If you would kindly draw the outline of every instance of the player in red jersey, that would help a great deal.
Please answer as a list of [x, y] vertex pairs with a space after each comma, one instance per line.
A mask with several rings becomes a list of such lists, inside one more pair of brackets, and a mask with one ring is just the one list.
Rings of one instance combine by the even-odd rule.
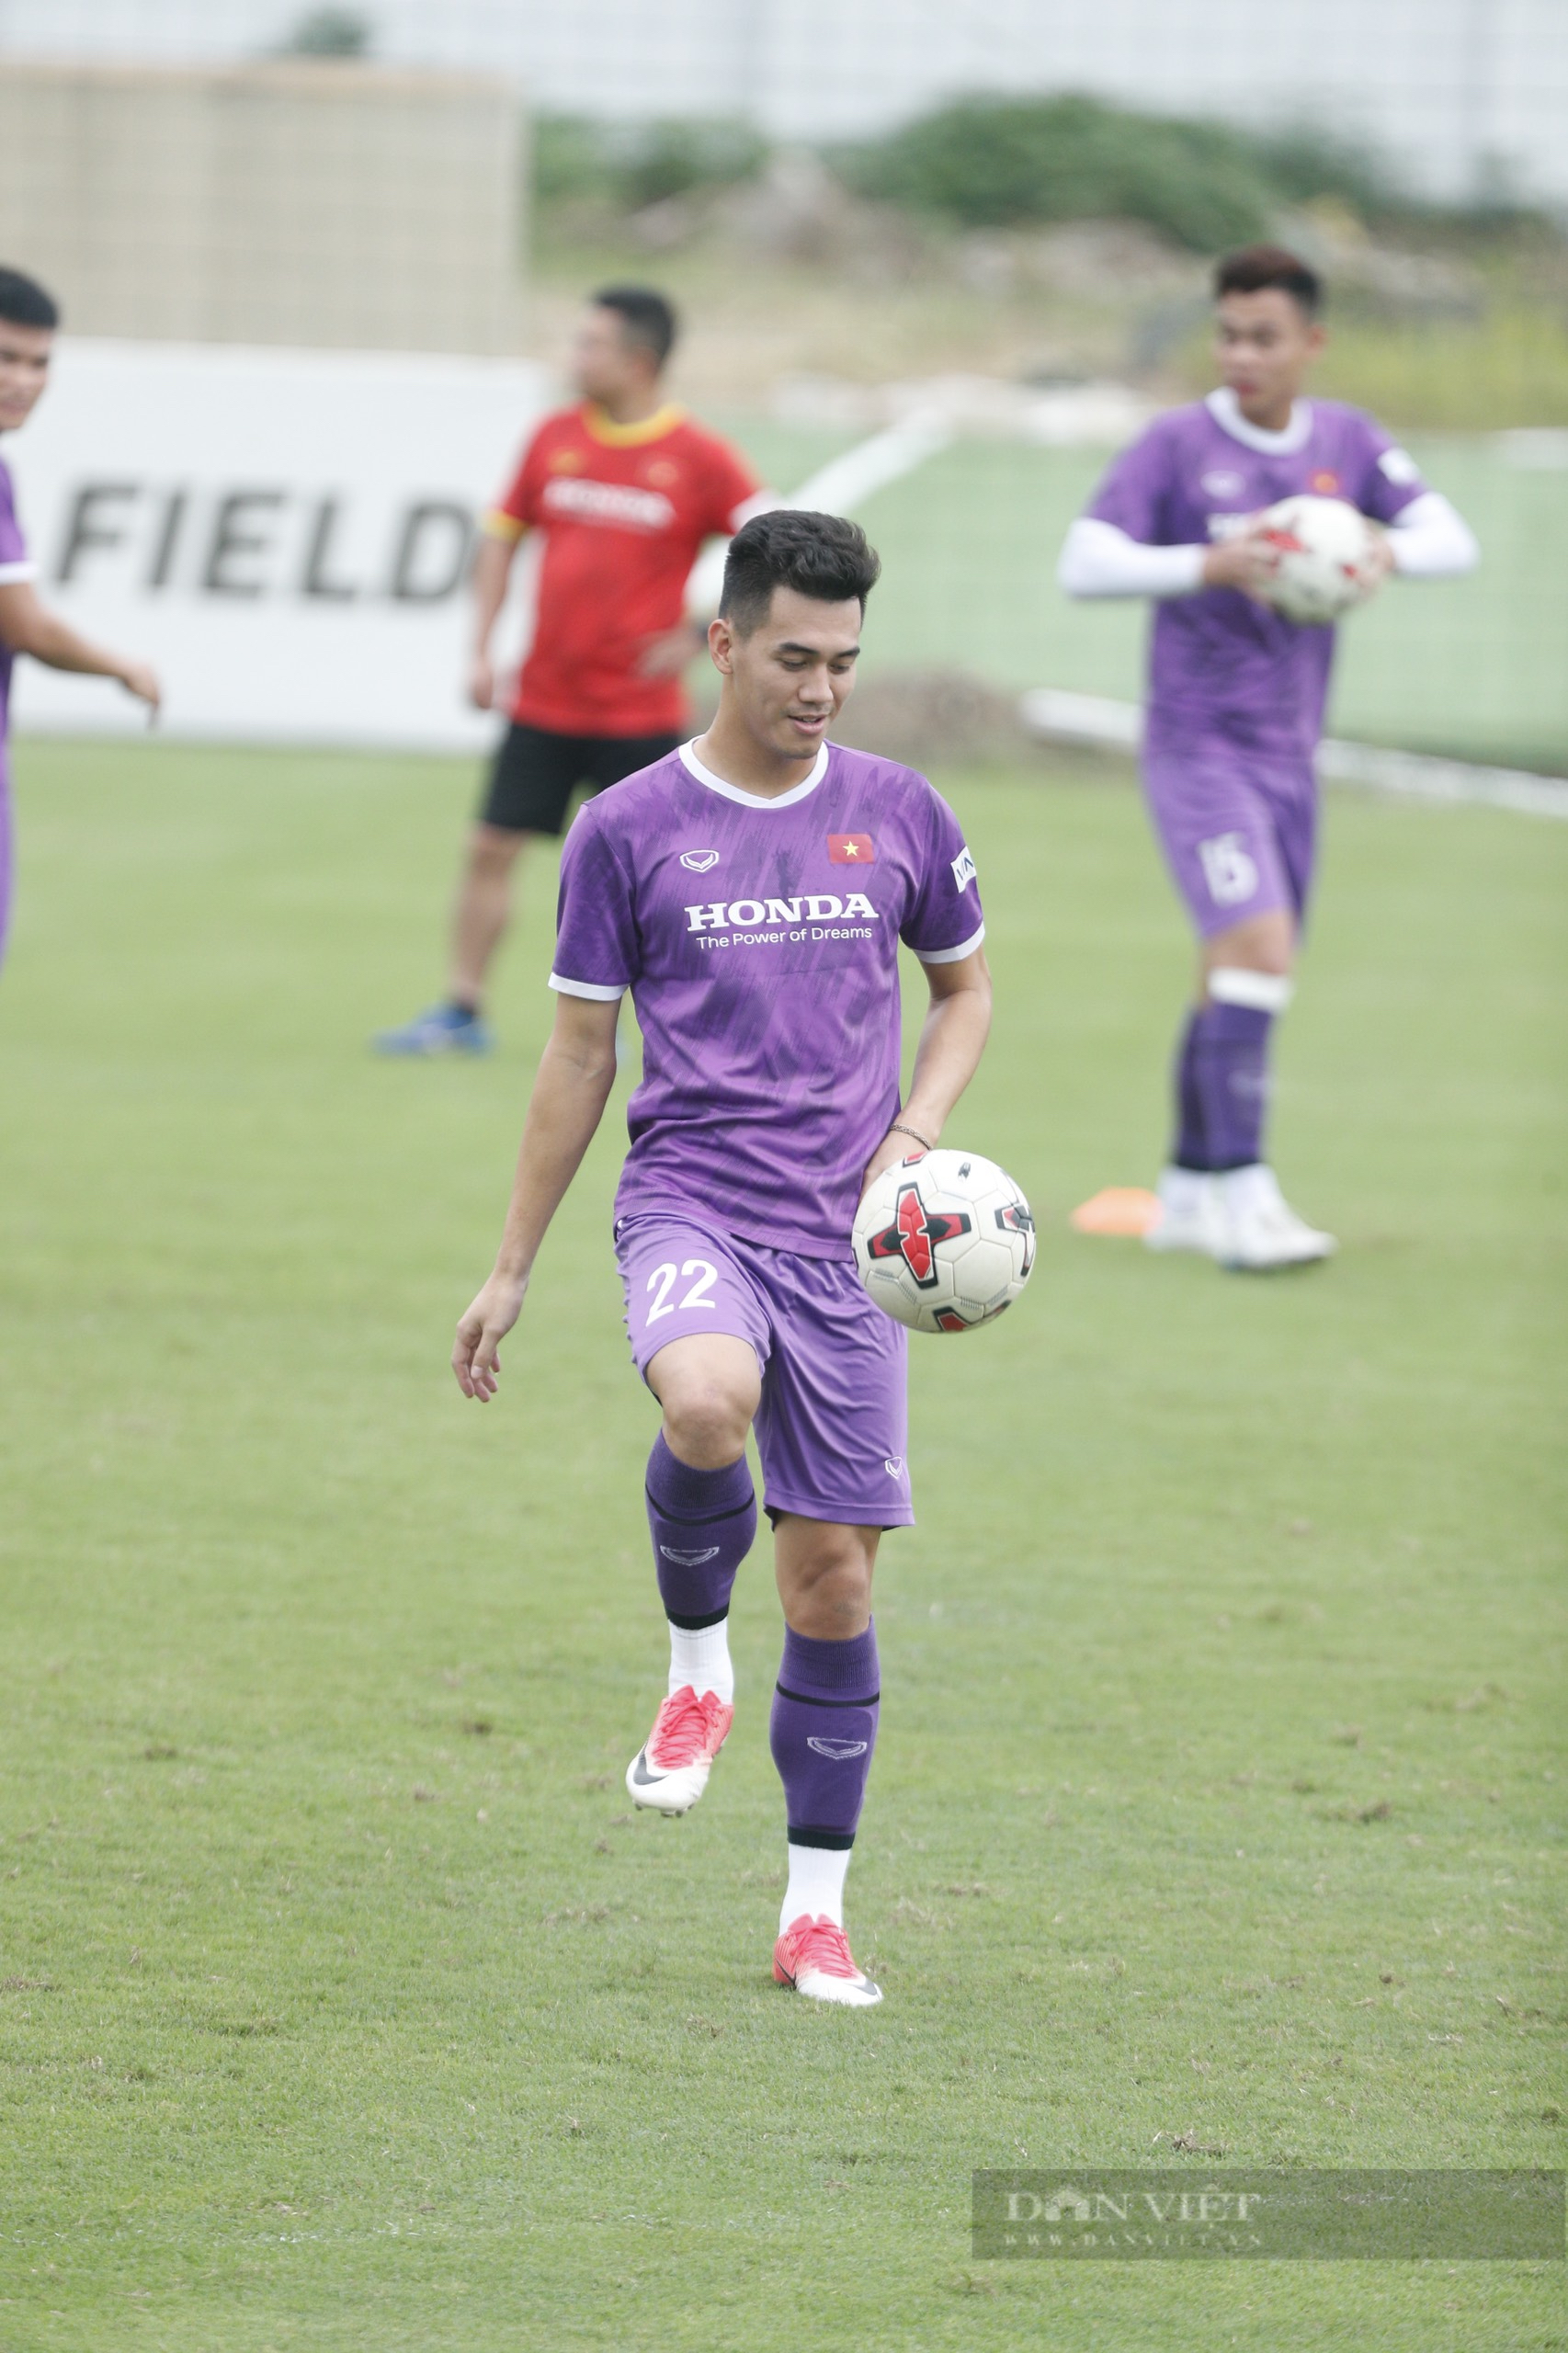
[[473, 576], [474, 643], [468, 691], [482, 710], [494, 707], [496, 685], [490, 647], [518, 544], [530, 529], [543, 536], [535, 632], [470, 844], [455, 909], [447, 1000], [375, 1040], [381, 1051], [403, 1054], [486, 1051], [493, 1040], [481, 1011], [486, 973], [509, 920], [513, 870], [529, 835], [559, 835], [575, 787], [598, 790], [668, 755], [689, 729], [681, 674], [704, 643], [703, 624], [686, 617], [687, 582], [705, 540], [732, 535], [749, 516], [771, 504], [737, 452], [663, 400], [659, 383], [676, 335], [675, 313], [662, 295], [638, 287], [609, 287], [592, 297], [576, 331], [573, 370], [580, 404], [546, 418], [534, 434], [506, 494], [486, 517]]

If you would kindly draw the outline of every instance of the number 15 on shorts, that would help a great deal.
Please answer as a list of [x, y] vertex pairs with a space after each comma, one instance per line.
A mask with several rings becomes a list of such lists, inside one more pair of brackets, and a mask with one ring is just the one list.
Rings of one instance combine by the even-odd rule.
[[[707, 1296], [717, 1279], [717, 1268], [708, 1260], [692, 1256], [678, 1265], [673, 1260], [661, 1264], [647, 1277], [646, 1290], [654, 1297], [646, 1319], [647, 1324], [672, 1313], [692, 1310], [716, 1311], [717, 1302]], [[678, 1283], [684, 1281], [690, 1285], [680, 1298], [671, 1297]]]

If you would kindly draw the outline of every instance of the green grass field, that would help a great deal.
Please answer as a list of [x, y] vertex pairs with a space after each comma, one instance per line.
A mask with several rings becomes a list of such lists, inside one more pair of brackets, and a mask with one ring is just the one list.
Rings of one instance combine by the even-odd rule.
[[888, 1991], [875, 2014], [822, 2014], [770, 1984], [782, 1824], [765, 1731], [778, 1618], [760, 1554], [738, 1588], [739, 1722], [706, 1802], [689, 1821], [630, 1820], [619, 1776], [662, 1688], [664, 1648], [639, 1491], [653, 1415], [627, 1366], [607, 1230], [621, 1097], [551, 1242], [494, 1408], [464, 1405], [446, 1368], [451, 1324], [490, 1261], [546, 999], [550, 878], [536, 872], [499, 1002], [503, 1052], [477, 1067], [379, 1064], [363, 1040], [427, 995], [469, 772], [443, 764], [24, 744], [19, 919], [0, 995], [4, 1642], [0, 1645], [0, 2347], [67, 2353], [487, 2353], [529, 2348], [1109, 2353], [1562, 2353], [1568, 2335], [1557, 2264], [977, 2264], [967, 2245], [971, 2168], [1011, 2164], [1562, 2165], [1561, 1625], [1565, 829], [1499, 813], [1333, 801], [1321, 917], [1283, 1049], [1277, 1154], [1293, 1195], [1345, 1241], [1332, 1268], [1259, 1284], [1073, 1235], [1065, 1212], [1102, 1183], [1147, 1181], [1161, 1149], [1163, 1071], [1188, 954], [1130, 790], [1101, 779], [944, 778], [980, 855], [999, 995], [995, 1043], [957, 1130], [1022, 1178], [1043, 1224], [1031, 1295], [983, 1339], [913, 1351], [918, 1530], [888, 1540], [880, 1577], [882, 1737], [850, 1894], [856, 1943]]
[[[1345, 627], [1331, 719], [1333, 731], [1358, 740], [1568, 773], [1568, 594], [1561, 551], [1568, 540], [1568, 464], [1534, 470], [1510, 460], [1494, 438], [1421, 436], [1411, 444], [1431, 483], [1451, 497], [1483, 540], [1483, 563], [1471, 576], [1448, 583], [1399, 583]], [[1011, 688], [1047, 686], [1136, 700], [1141, 694], [1146, 610], [1140, 604], [1074, 604], [1057, 590], [1053, 574], [1062, 538], [1108, 462], [1107, 451], [1020, 448], [1015, 443], [964, 440], [865, 502], [864, 523], [886, 562], [868, 655], [875, 664], [967, 668]], [[738, 416], [724, 420], [768, 478], [790, 490], [857, 437], [808, 434]]]

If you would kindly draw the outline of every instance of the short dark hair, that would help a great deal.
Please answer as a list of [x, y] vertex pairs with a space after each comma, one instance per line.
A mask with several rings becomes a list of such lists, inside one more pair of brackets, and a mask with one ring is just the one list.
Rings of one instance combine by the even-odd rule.
[[842, 517], [785, 507], [754, 517], [733, 536], [728, 550], [719, 610], [740, 636], [749, 636], [766, 620], [775, 588], [782, 586], [827, 604], [857, 598], [862, 608], [881, 573], [881, 561], [858, 525]]
[[41, 329], [54, 329], [60, 321], [59, 305], [40, 284], [18, 270], [0, 266], [0, 319], [12, 324]]
[[596, 291], [590, 299], [593, 305], [611, 311], [619, 316], [628, 339], [652, 351], [660, 369], [665, 364], [676, 340], [678, 325], [676, 311], [666, 298], [653, 289], [630, 284], [609, 286]]
[[1309, 318], [1315, 317], [1324, 303], [1324, 290], [1321, 277], [1297, 255], [1281, 246], [1260, 243], [1233, 252], [1221, 259], [1214, 272], [1214, 290], [1216, 301], [1231, 293], [1252, 293], [1276, 288], [1291, 296]]

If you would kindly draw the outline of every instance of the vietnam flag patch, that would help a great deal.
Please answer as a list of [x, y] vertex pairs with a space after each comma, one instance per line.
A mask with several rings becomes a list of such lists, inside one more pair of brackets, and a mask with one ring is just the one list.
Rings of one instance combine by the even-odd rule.
[[874, 862], [874, 847], [872, 837], [865, 834], [829, 835], [827, 841], [830, 862], [838, 865], [868, 865]]

